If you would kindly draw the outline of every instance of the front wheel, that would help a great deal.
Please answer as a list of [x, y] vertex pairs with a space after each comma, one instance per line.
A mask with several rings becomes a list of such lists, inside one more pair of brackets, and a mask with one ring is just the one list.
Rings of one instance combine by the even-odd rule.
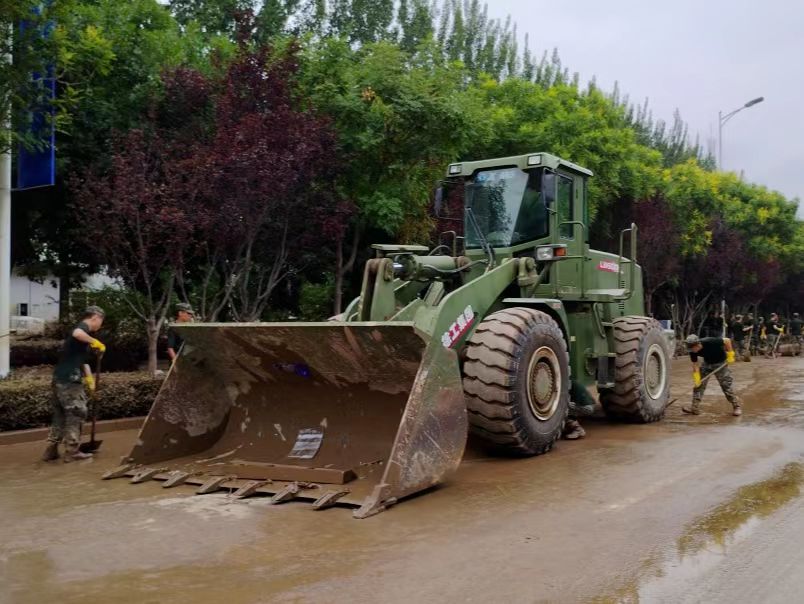
[[463, 382], [466, 395], [470, 430], [496, 452], [510, 455], [531, 456], [547, 452], [561, 435], [569, 407], [570, 370], [566, 341], [558, 325], [548, 314], [529, 308], [511, 308], [491, 314], [478, 327], [468, 342]]
[[616, 368], [614, 389], [600, 390], [600, 401], [608, 416], [617, 419], [639, 423], [647, 423], [660, 420], [663, 416], [668, 403], [670, 388], [670, 357], [661, 325], [655, 320], [647, 317], [629, 316], [614, 320], [614, 336], [616, 347]]

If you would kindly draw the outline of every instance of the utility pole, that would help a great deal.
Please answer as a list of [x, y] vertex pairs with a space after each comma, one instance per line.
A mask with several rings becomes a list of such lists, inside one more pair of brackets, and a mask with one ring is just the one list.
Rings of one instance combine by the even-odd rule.
[[[11, 148], [12, 144], [11, 133], [11, 95], [9, 94], [8, 102], [2, 110], [3, 114], [0, 118], [0, 132], [2, 136], [0, 143], [0, 379], [6, 378], [10, 370], [10, 302], [11, 252]], [[12, 31], [10, 26], [1, 34], [7, 37], [9, 50], [1, 60], [11, 65], [12, 60], [11, 49]]]

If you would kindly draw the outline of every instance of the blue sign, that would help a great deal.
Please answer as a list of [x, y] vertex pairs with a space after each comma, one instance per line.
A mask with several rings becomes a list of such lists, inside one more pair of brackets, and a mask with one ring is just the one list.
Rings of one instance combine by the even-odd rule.
[[[55, 97], [55, 80], [52, 66], [48, 66], [45, 77], [37, 73], [32, 74], [33, 81], [41, 86], [41, 93], [37, 100], [37, 106], [31, 107], [31, 117], [29, 131], [34, 140], [38, 141], [35, 147], [28, 149], [20, 145], [17, 158], [17, 190], [46, 186], [53, 186], [55, 182], [55, 141], [54, 110], [53, 101]], [[48, 23], [41, 30], [40, 35], [44, 38], [49, 37], [52, 30], [52, 23]], [[20, 26], [21, 33], [25, 31], [27, 23], [22, 22]]]

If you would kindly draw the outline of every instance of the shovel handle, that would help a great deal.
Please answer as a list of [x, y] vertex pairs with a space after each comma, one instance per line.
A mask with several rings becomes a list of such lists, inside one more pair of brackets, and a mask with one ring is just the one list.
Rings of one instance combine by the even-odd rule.
[[728, 365], [728, 361], [727, 361], [705, 376], [701, 381], [701, 386], [705, 383], [714, 375], [720, 371], [725, 367]]

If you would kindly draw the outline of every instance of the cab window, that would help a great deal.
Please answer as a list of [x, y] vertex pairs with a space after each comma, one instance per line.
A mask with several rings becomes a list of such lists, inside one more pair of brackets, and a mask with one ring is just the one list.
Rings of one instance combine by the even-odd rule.
[[573, 215], [573, 202], [574, 198], [573, 191], [573, 180], [558, 174], [557, 193], [557, 206], [558, 222], [561, 226], [559, 228], [559, 233], [562, 238], [570, 239], [574, 238], [574, 225], [570, 224], [561, 225], [561, 223], [574, 220]]

